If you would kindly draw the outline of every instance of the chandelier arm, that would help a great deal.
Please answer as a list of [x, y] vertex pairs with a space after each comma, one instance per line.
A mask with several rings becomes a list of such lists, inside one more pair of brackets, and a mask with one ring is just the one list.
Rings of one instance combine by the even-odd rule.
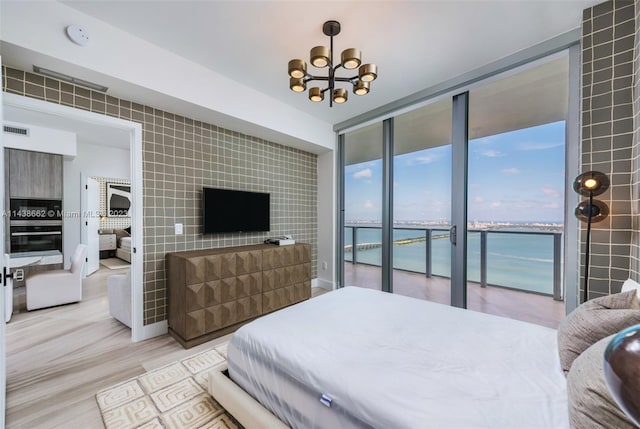
[[355, 76], [350, 78], [344, 77], [335, 77], [335, 81], [343, 82], [347, 82], [352, 83], [359, 78], [357, 77], [359, 76]]
[[329, 77], [325, 76], [317, 76], [309, 75], [306, 79], [305, 77], [305, 82], [307, 82], [315, 80], [324, 81], [328, 81], [330, 80]]

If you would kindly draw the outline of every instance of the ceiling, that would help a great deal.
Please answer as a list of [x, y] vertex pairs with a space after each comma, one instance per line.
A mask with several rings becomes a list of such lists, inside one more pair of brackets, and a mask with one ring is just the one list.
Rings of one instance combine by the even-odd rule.
[[111, 127], [90, 123], [76, 119], [61, 115], [55, 115], [46, 113], [39, 111], [8, 105], [3, 105], [3, 119], [10, 123], [16, 123], [23, 124], [27, 126], [35, 126], [71, 132], [76, 134], [77, 143], [82, 144], [92, 144], [102, 146], [109, 146], [129, 150], [130, 142], [130, 136], [128, 131]]
[[[106, 73], [97, 67], [93, 74], [76, 63], [63, 60], [46, 50], [35, 51], [0, 40], [3, 64], [30, 71], [33, 64], [107, 85], [109, 94], [214, 123], [231, 129], [317, 153], [328, 151], [334, 145], [319, 146], [310, 139], [290, 137], [287, 130], [273, 125], [272, 119], [286, 121], [273, 104], [289, 106], [289, 113], [300, 112], [301, 116], [292, 120], [295, 129], [307, 128], [306, 136], [316, 136], [318, 131], [331, 130], [332, 125], [351, 119], [402, 98], [442, 83], [579, 27], [583, 10], [601, 0], [401, 1], [284, 1], [88, 0], [48, 2], [81, 14], [72, 19], [49, 20], [57, 32], [69, 24], [85, 25], [94, 41], [114, 37], [108, 26], [115, 27], [135, 38], [142, 39], [187, 60], [178, 79], [190, 79], [189, 62], [209, 70], [265, 95], [259, 105], [251, 106], [263, 121], [260, 125], [225, 110], [216, 110], [179, 97], [180, 90], [169, 95]], [[309, 63], [309, 48], [330, 43], [322, 33], [322, 24], [331, 18], [340, 21], [343, 30], [333, 39], [336, 58], [343, 49], [354, 47], [362, 50], [363, 62], [377, 63], [379, 75], [366, 96], [357, 96], [351, 92], [347, 103], [330, 108], [328, 102], [311, 103], [304, 94], [295, 93], [288, 88], [287, 61], [299, 57]], [[414, 127], [405, 126], [407, 151], [427, 139], [434, 145], [447, 136], [446, 121], [435, 120], [436, 105], [404, 118]], [[483, 110], [492, 119], [482, 121], [483, 131], [470, 126], [470, 132], [490, 133], [490, 128], [504, 129], [509, 119], [494, 113], [505, 101], [489, 94], [482, 103], [495, 108]], [[533, 102], [543, 103], [540, 93], [516, 80], [501, 83], [519, 87], [521, 97], [511, 114], [529, 115], [531, 111], [521, 111]], [[90, 57], [92, 46], [80, 49], [63, 36], [58, 47], [81, 58]], [[52, 37], [50, 28], [29, 33], [29, 38]], [[431, 117], [440, 127], [424, 128], [424, 115]], [[20, 16], [4, 14], [5, 22], [19, 22]], [[14, 121], [37, 123], [39, 119], [14, 117]], [[313, 118], [322, 129], [311, 127], [305, 118]], [[145, 51], [140, 51], [140, 63], [145, 63]], [[547, 69], [550, 79], [559, 71]], [[317, 75], [323, 72], [310, 66], [310, 71]], [[219, 105], [224, 109], [230, 104], [224, 99]], [[159, 76], [165, 76], [150, 69], [145, 72]], [[1, 6], [18, 0], [2, 0]], [[563, 112], [547, 112], [554, 118]], [[552, 89], [545, 94], [562, 95]], [[490, 90], [496, 92], [510, 89], [506, 87]], [[360, 160], [375, 155], [360, 154]], [[447, 115], [448, 109], [440, 110], [439, 115]], [[107, 24], [100, 27], [93, 18]], [[37, 9], [37, 0], [29, 3]], [[14, 112], [4, 112], [9, 119]], [[529, 118], [534, 122], [544, 118]]]
[[[478, 86], [469, 90], [469, 139], [471, 140], [567, 119], [569, 86], [569, 63], [567, 54], [557, 54], [535, 64], [498, 76], [490, 82]], [[452, 140], [452, 100], [450, 96], [399, 115], [394, 120], [394, 154], [398, 155], [450, 144]], [[374, 160], [382, 158], [382, 123], [377, 123], [346, 133], [345, 157], [348, 165]]]
[[[248, 86], [331, 124], [338, 123], [487, 64], [580, 26], [582, 9], [601, 2], [597, 0], [539, 1], [510, 0], [496, 1], [188, 1], [181, 0], [108, 1], [64, 1], [67, 5]], [[330, 19], [341, 21], [342, 31], [334, 40], [336, 54], [349, 47], [362, 49], [363, 61], [378, 64], [379, 76], [368, 95], [359, 97], [351, 93], [348, 103], [329, 108], [327, 99], [322, 103], [311, 103], [304, 94], [295, 93], [288, 89], [287, 61], [294, 58], [308, 59], [309, 49], [317, 45], [328, 45], [329, 39], [322, 34], [322, 23]], [[91, 34], [96, 39], [101, 34]]]

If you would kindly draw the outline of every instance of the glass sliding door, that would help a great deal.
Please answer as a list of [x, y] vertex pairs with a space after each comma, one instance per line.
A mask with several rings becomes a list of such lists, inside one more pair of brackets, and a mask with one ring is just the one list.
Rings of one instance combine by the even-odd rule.
[[568, 55], [562, 55], [530, 66], [471, 90], [469, 94], [468, 223], [468, 259], [469, 263], [468, 308], [555, 327], [564, 314], [561, 279], [561, 249], [564, 213], [565, 153], [565, 121], [568, 109], [569, 73]]
[[382, 192], [382, 179], [383, 175], [382, 150], [383, 145], [382, 122], [346, 133], [343, 137], [343, 181], [344, 201], [343, 205], [344, 215], [343, 235], [344, 239], [343, 254], [343, 286], [357, 286], [382, 290], [382, 211], [383, 207]]
[[451, 250], [449, 231], [451, 224], [452, 131], [452, 98], [447, 98], [394, 117], [393, 196], [393, 289], [394, 293], [425, 299], [445, 304], [450, 304]]
[[438, 97], [388, 119], [340, 135], [341, 255], [338, 275], [341, 285], [357, 285], [555, 327], [564, 316], [562, 272], [565, 173], [566, 123], [569, 107], [569, 53], [558, 53], [476, 83], [467, 91]]

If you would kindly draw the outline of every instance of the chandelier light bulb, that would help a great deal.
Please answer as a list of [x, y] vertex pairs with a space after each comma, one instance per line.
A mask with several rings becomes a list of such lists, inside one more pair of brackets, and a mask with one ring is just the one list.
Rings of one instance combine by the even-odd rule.
[[369, 92], [369, 88], [370, 86], [369, 82], [365, 82], [360, 80], [357, 80], [353, 85], [353, 91], [355, 94], [360, 96], [365, 95]]
[[365, 82], [371, 82], [377, 78], [377, 66], [374, 64], [366, 64], [359, 67], [359, 79]]
[[321, 89], [322, 88], [316, 87], [314, 87], [309, 89], [309, 99], [313, 102], [320, 102], [324, 100], [324, 94]]
[[303, 78], [306, 74], [306, 68], [307, 70], [306, 64], [303, 60], [299, 59], [294, 59], [288, 62], [288, 72], [291, 78]]
[[334, 90], [333, 95], [333, 101], [336, 103], [341, 104], [346, 102], [348, 98], [348, 93], [345, 89], [341, 88], [338, 88]]
[[310, 50], [310, 58], [312, 65], [318, 68], [323, 68], [329, 66], [330, 56], [329, 48], [325, 46], [317, 46]]
[[357, 68], [361, 63], [361, 54], [360, 50], [354, 48], [350, 48], [343, 51], [341, 55], [341, 59], [342, 65], [345, 69], [349, 69], [349, 70]]
[[302, 78], [292, 78], [294, 77], [290, 78], [290, 89], [294, 91], [295, 92], [301, 92], [305, 91], [306, 87], [306, 84]]

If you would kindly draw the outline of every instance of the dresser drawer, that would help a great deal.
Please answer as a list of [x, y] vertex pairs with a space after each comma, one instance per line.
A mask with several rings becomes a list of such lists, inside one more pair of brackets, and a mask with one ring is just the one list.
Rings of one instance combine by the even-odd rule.
[[100, 235], [99, 236], [99, 249], [100, 251], [107, 250], [115, 250], [117, 245], [116, 236], [115, 234], [102, 234]]

